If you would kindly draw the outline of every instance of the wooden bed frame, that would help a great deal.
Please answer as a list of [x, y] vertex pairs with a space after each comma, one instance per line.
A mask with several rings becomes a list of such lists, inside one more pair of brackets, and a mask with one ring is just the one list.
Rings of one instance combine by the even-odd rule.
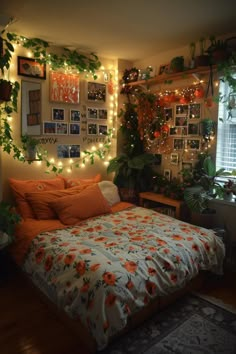
[[[174, 302], [182, 296], [187, 293], [193, 291], [199, 290], [203, 285], [209, 272], [201, 272], [193, 279], [183, 288], [179, 290], [168, 296], [158, 297], [154, 300], [146, 307], [141, 310], [129, 318], [128, 317], [128, 322], [126, 327], [114, 337], [110, 338], [110, 342], [131, 330], [136, 327], [149, 318], [155, 313], [163, 309], [167, 306]], [[78, 343], [81, 343], [82, 346], [87, 349], [88, 353], [93, 354], [97, 352], [96, 342], [92, 336], [79, 320], [73, 320], [69, 318], [64, 311], [60, 309], [43, 293], [37, 288], [23, 271], [23, 270], [19, 268], [24, 277], [31, 287], [37, 292], [44, 303], [46, 303], [50, 310], [54, 312], [57, 317], [66, 324], [75, 335], [78, 339]]]

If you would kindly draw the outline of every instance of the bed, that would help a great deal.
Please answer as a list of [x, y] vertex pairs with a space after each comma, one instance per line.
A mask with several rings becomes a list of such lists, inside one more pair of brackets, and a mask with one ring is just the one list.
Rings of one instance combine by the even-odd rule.
[[112, 339], [124, 331], [133, 317], [138, 315], [142, 310], [150, 308], [156, 299], [164, 298], [182, 289], [202, 271], [221, 273], [225, 252], [223, 243], [212, 230], [201, 228], [145, 208], [120, 201], [116, 186], [110, 181], [90, 181], [67, 185], [64, 178], [62, 185], [47, 189], [41, 187], [32, 191], [32, 187], [23, 188], [19, 181], [11, 179], [11, 184], [18, 209], [24, 217], [16, 230], [16, 240], [11, 248], [11, 255], [34, 285], [76, 326], [78, 323], [79, 333], [86, 333], [91, 351], [104, 349]]

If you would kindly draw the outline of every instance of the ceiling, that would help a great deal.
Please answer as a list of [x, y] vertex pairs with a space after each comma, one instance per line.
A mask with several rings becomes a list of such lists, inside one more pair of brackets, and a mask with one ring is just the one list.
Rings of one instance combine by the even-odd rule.
[[236, 0], [194, 0], [110, 0], [65, 0], [64, 2], [52, 0], [1, 0], [0, 13], [0, 27], [4, 28], [10, 17], [14, 17], [14, 22], [8, 27], [8, 31], [31, 37], [37, 37], [45, 40], [54, 45], [75, 48], [81, 52], [95, 52], [99, 57], [115, 59], [139, 60], [144, 59], [161, 52], [187, 45], [193, 41], [197, 42], [200, 37], [218, 36], [230, 33], [236, 33]]

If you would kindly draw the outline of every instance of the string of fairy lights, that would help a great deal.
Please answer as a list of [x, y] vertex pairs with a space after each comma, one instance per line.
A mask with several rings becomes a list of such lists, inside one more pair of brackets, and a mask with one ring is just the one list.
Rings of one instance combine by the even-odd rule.
[[[47, 172], [54, 171], [60, 173], [65, 171], [71, 173], [74, 168], [84, 168], [88, 165], [93, 164], [96, 160], [100, 160], [106, 167], [113, 156], [111, 152], [114, 141], [114, 137], [116, 133], [117, 107], [118, 97], [118, 71], [113, 64], [109, 64], [106, 66], [101, 66], [96, 72], [97, 78], [95, 82], [104, 81], [107, 83], [107, 100], [106, 104], [107, 114], [107, 135], [98, 135], [93, 139], [91, 139], [91, 143], [86, 143], [87, 148], [80, 152], [80, 157], [76, 158], [72, 158], [60, 159], [53, 156], [49, 156], [48, 151], [41, 146], [38, 152], [38, 155], [35, 162], [35, 165], [41, 166], [46, 159], [47, 163]], [[16, 57], [22, 52], [21, 47], [22, 47], [20, 42], [18, 43], [14, 43], [14, 52], [12, 55], [12, 59], [10, 69], [6, 75], [5, 73], [5, 78], [13, 81], [17, 81]], [[65, 60], [63, 70], [59, 70], [65, 74], [70, 74], [79, 75], [81, 79], [93, 81], [94, 77], [93, 73], [87, 71], [79, 72], [68, 65]], [[25, 57], [32, 58], [33, 54], [31, 50], [24, 49]], [[8, 117], [9, 121], [12, 127], [12, 117]], [[49, 65], [49, 71], [53, 70]]]

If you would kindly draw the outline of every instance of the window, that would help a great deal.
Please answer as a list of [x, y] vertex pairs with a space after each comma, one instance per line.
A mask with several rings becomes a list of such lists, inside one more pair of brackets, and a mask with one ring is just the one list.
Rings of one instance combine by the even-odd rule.
[[[231, 95], [229, 99], [231, 106], [234, 107], [230, 112], [227, 108], [227, 103], [221, 102], [219, 103], [218, 124], [217, 136], [216, 159], [216, 169], [224, 168], [227, 172], [231, 172], [236, 169], [236, 96]], [[219, 90], [221, 94], [228, 96], [230, 89], [227, 83], [221, 82]]]

